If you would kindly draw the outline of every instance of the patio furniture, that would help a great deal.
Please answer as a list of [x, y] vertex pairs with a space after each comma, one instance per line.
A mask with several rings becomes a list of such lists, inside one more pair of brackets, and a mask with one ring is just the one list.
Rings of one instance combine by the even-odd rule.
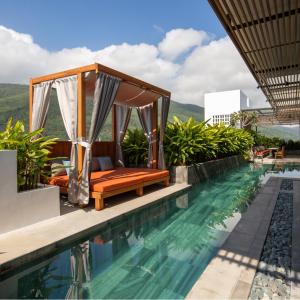
[[[96, 209], [103, 209], [103, 198], [131, 190], [136, 189], [138, 194], [143, 195], [143, 186], [158, 182], [163, 182], [168, 185], [168, 171], [164, 171], [161, 177], [153, 179], [146, 175], [136, 178], [136, 174], [129, 174], [127, 178], [122, 177], [122, 187], [117, 183], [116, 178], [105, 179], [105, 184], [102, 180], [100, 174], [94, 175], [91, 169], [93, 156], [110, 156], [116, 167], [124, 167], [124, 162], [121, 144], [124, 138], [130, 118], [132, 109], [136, 109], [143, 129], [148, 142], [148, 160], [147, 164], [148, 170], [156, 170], [155, 174], [161, 174], [160, 171], [166, 169], [164, 155], [163, 142], [170, 101], [170, 92], [118, 71], [96, 63], [95, 64], [31, 79], [30, 83], [29, 104], [29, 126], [31, 131], [44, 127], [49, 107], [51, 90], [56, 89], [59, 106], [65, 128], [70, 141], [62, 141], [54, 146], [51, 157], [69, 157], [70, 168], [66, 186], [61, 187], [61, 192], [68, 193], [68, 198], [71, 203], [77, 203], [82, 207], [88, 205], [90, 198], [96, 198]], [[112, 142], [96, 142], [110, 111], [112, 112]], [[93, 99], [92, 114], [88, 135], [86, 135], [86, 101], [89, 97]], [[158, 103], [161, 99], [160, 129], [158, 137]], [[97, 184], [93, 186], [93, 180], [98, 180]], [[50, 180], [51, 184], [56, 184], [55, 180]], [[95, 190], [96, 185], [100, 190]], [[113, 191], [107, 189], [113, 187]], [[99, 175], [99, 178], [92, 178]]]
[[[134, 168], [117, 168], [112, 170], [100, 171], [92, 172], [90, 178], [90, 198], [95, 198], [95, 209], [100, 210], [104, 208], [104, 198], [106, 198], [126, 192], [134, 190], [138, 196], [142, 196], [144, 194], [143, 187], [157, 183], [162, 183], [167, 187], [169, 184], [169, 171], [165, 170]], [[49, 184], [59, 186], [62, 194], [68, 194], [68, 189], [69, 177], [65, 175], [51, 177], [49, 180]]]
[[265, 147], [264, 146], [260, 146], [255, 152], [255, 153], [256, 158], [260, 158], [263, 159], [265, 157], [270, 154], [270, 150], [269, 149], [265, 149]]
[[271, 158], [275, 158], [275, 154], [278, 150], [280, 148], [276, 147], [271, 147], [267, 149], [270, 151], [270, 156]]
[[285, 154], [285, 146], [282, 146], [280, 150], [279, 150], [275, 153], [275, 157], [276, 159], [279, 158], [284, 158]]

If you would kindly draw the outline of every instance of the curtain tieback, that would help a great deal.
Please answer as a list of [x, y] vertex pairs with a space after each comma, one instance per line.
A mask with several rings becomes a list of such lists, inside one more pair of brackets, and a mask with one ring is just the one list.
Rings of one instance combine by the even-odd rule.
[[83, 141], [78, 141], [78, 145], [79, 144], [85, 148], [87, 149], [91, 149], [92, 145], [90, 143]]

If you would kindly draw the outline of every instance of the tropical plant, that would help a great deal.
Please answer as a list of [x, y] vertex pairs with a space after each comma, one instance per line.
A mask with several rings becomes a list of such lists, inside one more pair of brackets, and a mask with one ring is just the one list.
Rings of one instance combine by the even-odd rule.
[[211, 127], [206, 127], [206, 122], [196, 122], [193, 118], [189, 118], [186, 122], [181, 121], [178, 117], [174, 116], [174, 122], [167, 125], [165, 136], [165, 151], [168, 164], [177, 165], [189, 165], [201, 161], [216, 158], [217, 154], [217, 141], [215, 138], [215, 129]]
[[37, 188], [40, 181], [43, 177], [48, 177], [49, 173], [47, 169], [49, 161], [49, 157], [51, 146], [55, 143], [56, 139], [42, 136], [43, 128], [29, 133], [25, 131], [24, 125], [21, 121], [17, 121], [14, 125], [11, 117], [7, 123], [5, 130], [0, 133], [0, 150], [17, 150], [17, 174], [18, 190], [23, 191]]
[[133, 130], [128, 129], [123, 142], [122, 144], [122, 148], [124, 153], [125, 159], [125, 164], [128, 165], [134, 166], [145, 165], [147, 161], [148, 143], [146, 138], [142, 129], [137, 129], [137, 128]]
[[[185, 122], [174, 116], [174, 123], [168, 123], [166, 128], [164, 144], [164, 148], [166, 156], [167, 165], [192, 165], [201, 162], [233, 155], [240, 154], [245, 156], [254, 144], [252, 134], [244, 130], [231, 127], [227, 127], [223, 124], [219, 124], [211, 126], [204, 122], [198, 122], [191, 117]], [[136, 165], [145, 163], [147, 159], [148, 144], [145, 136], [142, 130], [136, 129], [134, 130], [129, 130], [123, 142], [123, 149], [127, 164]]]
[[231, 155], [240, 154], [245, 155], [253, 145], [253, 139], [250, 133], [246, 132], [245, 130], [228, 127], [222, 124], [218, 124], [211, 126], [206, 124], [206, 122], [198, 122], [191, 118], [187, 122], [183, 122], [178, 118], [174, 116], [174, 122], [168, 124], [166, 130], [165, 149], [168, 165], [189, 165], [217, 158], [222, 158]]
[[247, 130], [251, 130], [252, 128], [252, 126], [254, 126], [257, 124], [258, 120], [257, 114], [255, 112], [251, 112], [239, 111], [240, 112], [235, 112], [232, 114], [230, 119], [231, 125], [235, 127], [237, 124], [238, 123], [240, 124], [240, 128]]

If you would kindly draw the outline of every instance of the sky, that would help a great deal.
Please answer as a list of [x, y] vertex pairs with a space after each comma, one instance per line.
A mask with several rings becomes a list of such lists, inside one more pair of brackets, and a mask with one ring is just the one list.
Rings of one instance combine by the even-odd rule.
[[72, 0], [42, 0], [0, 0], [0, 83], [28, 83], [29, 78], [88, 64], [98, 62], [127, 73], [172, 91], [172, 99], [184, 103], [191, 103], [203, 106], [204, 93], [234, 89], [242, 89], [250, 98], [254, 106], [266, 106], [265, 98], [257, 86], [255, 81], [206, 0], [109, 0], [88, 0], [82, 1]]

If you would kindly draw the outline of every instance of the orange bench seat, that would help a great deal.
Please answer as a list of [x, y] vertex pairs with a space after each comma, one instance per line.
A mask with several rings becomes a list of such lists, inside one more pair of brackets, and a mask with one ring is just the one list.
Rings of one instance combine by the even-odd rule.
[[[150, 169], [134, 168], [116, 168], [116, 169], [104, 171], [96, 171], [91, 173], [90, 184], [90, 191], [95, 192], [108, 192], [132, 185], [143, 184], [154, 180], [158, 180], [161, 178], [165, 178], [169, 176], [169, 171], [165, 170]], [[61, 176], [57, 176], [51, 177], [48, 181], [49, 184], [58, 186], [66, 188], [68, 187], [68, 175], [63, 175]]]

